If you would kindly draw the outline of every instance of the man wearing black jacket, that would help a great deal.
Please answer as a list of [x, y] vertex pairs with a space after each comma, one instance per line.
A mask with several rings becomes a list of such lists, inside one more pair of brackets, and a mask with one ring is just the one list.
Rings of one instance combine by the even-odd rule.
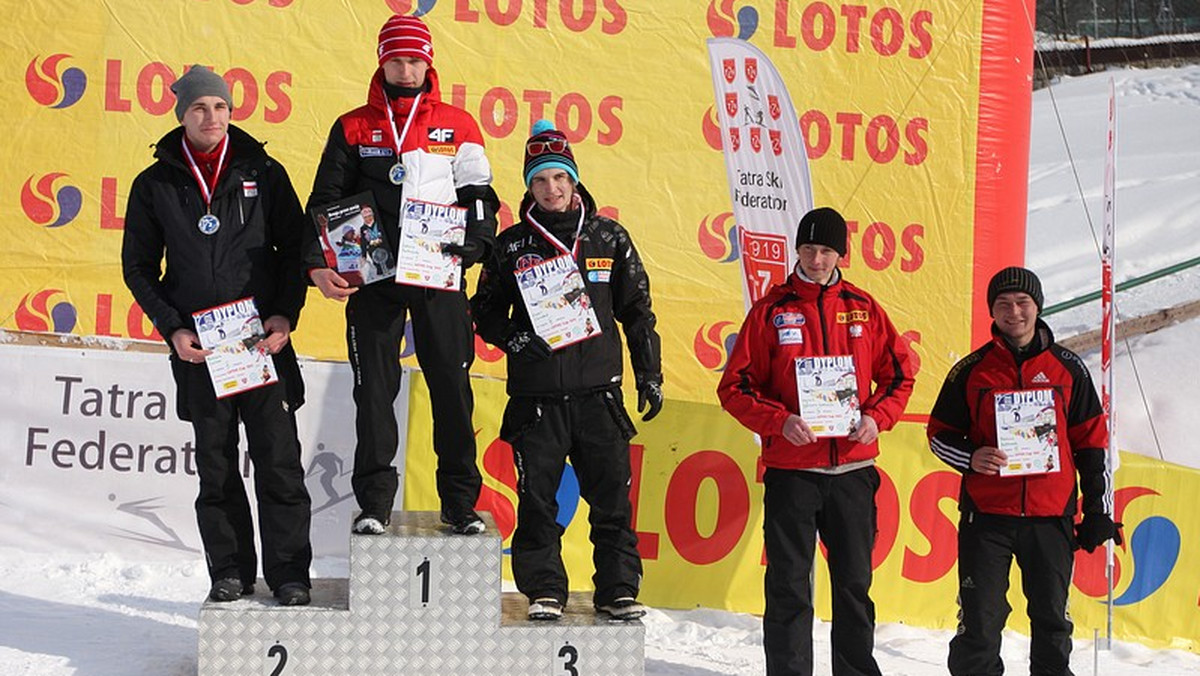
[[[353, 372], [357, 438], [352, 484], [361, 511], [351, 528], [358, 534], [380, 534], [387, 527], [399, 481], [393, 463], [400, 440], [393, 405], [401, 384], [400, 345], [407, 315], [411, 313], [415, 352], [431, 396], [441, 519], [457, 534], [482, 533], [485, 524], [473, 510], [483, 482], [476, 461], [469, 368], [474, 359], [474, 341], [467, 297], [462, 289], [434, 290], [382, 280], [357, 289], [325, 264], [314, 228], [310, 228], [305, 264], [310, 278], [325, 297], [346, 302], [347, 346]], [[498, 200], [491, 186], [491, 172], [478, 126], [467, 112], [441, 101], [429, 29], [419, 17], [395, 15], [379, 30], [378, 68], [369, 86], [366, 104], [342, 115], [332, 127], [317, 171], [308, 207], [313, 210], [367, 190], [373, 194], [382, 228], [393, 256], [398, 252], [400, 208], [404, 198], [456, 205], [468, 209], [465, 244], [445, 245], [444, 252], [460, 257], [464, 269], [485, 257], [494, 241]]]
[[[567, 599], [568, 582], [561, 556], [562, 526], [558, 525], [556, 495], [568, 456], [579, 480], [580, 494], [589, 504], [594, 567], [594, 604], [598, 612], [623, 621], [641, 617], [646, 609], [636, 601], [642, 570], [636, 536], [631, 525], [629, 441], [636, 432], [622, 404], [623, 349], [616, 322], [624, 328], [645, 422], [657, 415], [663, 403], [660, 342], [652, 309], [648, 277], [626, 229], [597, 213], [593, 199], [579, 181], [573, 154], [564, 134], [540, 120], [526, 144], [524, 177], [528, 190], [520, 206], [521, 222], [499, 234], [494, 255], [487, 259], [472, 304], [480, 337], [507, 352], [508, 400], [500, 436], [513, 446], [519, 475], [518, 526], [512, 540], [512, 568], [518, 589], [530, 599], [528, 617], [535, 620], [558, 620]], [[538, 335], [521, 287], [528, 295], [539, 294], [540, 313], [570, 313], [573, 306], [584, 316], [573, 328], [548, 336]], [[564, 280], [582, 277], [582, 288], [564, 281], [557, 300], [536, 283], [540, 270], [558, 269]]]
[[[265, 580], [283, 605], [304, 605], [309, 602], [310, 498], [305, 486], [294, 412], [303, 402], [303, 385], [290, 338], [304, 303], [306, 289], [301, 273], [301, 240], [305, 219], [285, 168], [266, 154], [260, 142], [230, 124], [231, 98], [225, 81], [206, 67], [194, 66], [171, 87], [177, 96], [176, 115], [182, 124], [157, 142], [154, 163], [133, 182], [127, 210], [122, 251], [123, 277], [132, 294], [170, 346], [179, 418], [192, 422], [200, 490], [195, 506], [212, 584], [209, 599], [228, 602], [253, 592], [257, 566], [252, 520], [240, 470], [238, 420], [244, 424], [254, 472]], [[218, 399], [204, 360], [211, 352], [200, 347], [192, 313], [252, 296], [266, 333], [265, 342], [281, 382]]]

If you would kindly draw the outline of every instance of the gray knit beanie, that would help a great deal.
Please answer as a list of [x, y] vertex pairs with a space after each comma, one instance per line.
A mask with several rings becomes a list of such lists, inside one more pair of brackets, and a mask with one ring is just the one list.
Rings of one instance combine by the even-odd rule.
[[224, 79], [205, 66], [197, 64], [190, 67], [185, 74], [181, 77], [170, 87], [177, 99], [175, 110], [177, 120], [181, 121], [187, 109], [196, 99], [206, 96], [215, 96], [224, 99], [232, 111], [233, 104], [229, 88]]

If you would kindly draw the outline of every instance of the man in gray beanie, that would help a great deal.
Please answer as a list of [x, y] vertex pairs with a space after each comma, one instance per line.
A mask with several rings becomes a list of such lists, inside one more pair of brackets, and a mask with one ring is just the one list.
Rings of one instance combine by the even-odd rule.
[[[837, 264], [847, 253], [847, 221], [834, 208], [820, 207], [805, 214], [798, 225], [795, 243], [798, 262], [793, 273], [754, 304], [743, 323], [717, 391], [721, 404], [733, 417], [762, 438], [765, 549], [767, 557], [763, 642], [769, 676], [811, 676], [813, 671], [811, 574], [818, 532], [828, 552], [833, 612], [832, 638], [834, 673], [864, 676], [881, 674], [873, 654], [875, 612], [869, 593], [872, 579], [871, 555], [876, 535], [875, 494], [881, 480], [875, 465], [879, 432], [891, 429], [902, 415], [914, 385], [915, 360], [880, 304], [869, 293], [845, 280]], [[813, 409], [821, 398], [844, 402], [836, 417]], [[831, 388], [820, 383], [843, 383]]]
[[[263, 577], [281, 605], [306, 605], [310, 599], [310, 499], [305, 485], [294, 411], [303, 403], [303, 385], [290, 338], [305, 300], [306, 286], [301, 273], [302, 232], [307, 224], [286, 170], [252, 136], [230, 124], [232, 104], [228, 85], [210, 69], [196, 65], [171, 86], [177, 97], [176, 115], [181, 124], [157, 142], [153, 164], [136, 178], [131, 187], [122, 246], [124, 281], [171, 350], [170, 362], [177, 389], [177, 415], [193, 425], [196, 471], [200, 484], [195, 506], [211, 582], [210, 601], [228, 602], [254, 592], [258, 566], [252, 518], [240, 471], [238, 420], [245, 426], [249, 458], [254, 463]], [[193, 314], [248, 298], [262, 320], [263, 344], [273, 361], [280, 382], [218, 398], [206, 359], [213, 352], [201, 346]]]
[[197, 64], [190, 67], [184, 75], [169, 87], [177, 99], [175, 109], [176, 119], [182, 122], [185, 113], [196, 100], [202, 97], [217, 97], [224, 101], [228, 110], [232, 112], [233, 105], [229, 87], [225, 80], [206, 67]]
[[[1040, 279], [1029, 269], [1011, 266], [996, 273], [987, 286], [987, 298], [992, 318], [992, 339], [951, 368], [931, 412], [927, 432], [932, 453], [962, 474], [959, 504], [959, 628], [950, 643], [948, 666], [952, 676], [1004, 673], [1000, 641], [1010, 608], [1006, 598], [1012, 560], [1021, 568], [1031, 631], [1030, 672], [1036, 674], [1068, 674], [1073, 625], [1067, 612], [1068, 593], [1077, 546], [1090, 552], [1109, 539], [1121, 545], [1121, 524], [1112, 522], [1112, 506], [1108, 498], [1112, 478], [1105, 461], [1106, 421], [1088, 371], [1078, 356], [1055, 342], [1049, 326], [1040, 317], [1044, 300]], [[1083, 519], [1074, 525], [1080, 491]]]

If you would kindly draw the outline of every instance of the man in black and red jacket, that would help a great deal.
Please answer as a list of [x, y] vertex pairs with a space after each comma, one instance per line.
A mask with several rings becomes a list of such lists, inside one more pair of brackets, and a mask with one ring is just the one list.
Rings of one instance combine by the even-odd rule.
[[[393, 463], [400, 439], [393, 406], [401, 382], [400, 349], [407, 316], [411, 313], [415, 353], [429, 389], [433, 414], [433, 444], [438, 460], [436, 475], [442, 521], [458, 534], [482, 533], [485, 524], [473, 510], [483, 481], [477, 467], [469, 370], [474, 358], [474, 335], [467, 297], [462, 288], [439, 290], [397, 284], [387, 278], [356, 289], [325, 264], [314, 228], [306, 242], [306, 269], [311, 280], [327, 298], [346, 302], [347, 346], [354, 379], [357, 439], [352, 484], [361, 512], [352, 527], [355, 533], [380, 534], [388, 524], [399, 482]], [[377, 54], [379, 66], [368, 87], [367, 103], [342, 115], [332, 126], [316, 175], [308, 206], [311, 210], [369, 190], [377, 207], [376, 218], [395, 258], [399, 244], [400, 210], [404, 198], [467, 208], [465, 243], [444, 245], [443, 251], [460, 257], [464, 270], [485, 257], [493, 246], [499, 202], [491, 185], [492, 176], [481, 132], [470, 114], [441, 100], [430, 32], [421, 18], [397, 15], [388, 19], [380, 29]]]
[[[956, 364], [949, 372], [930, 416], [928, 436], [936, 457], [963, 473], [960, 501], [959, 548], [959, 581], [960, 625], [950, 644], [948, 665], [951, 675], [1000, 675], [1005, 669], [1000, 657], [1001, 632], [1011, 609], [1006, 600], [1012, 559], [1021, 569], [1031, 628], [1031, 674], [1068, 675], [1073, 625], [1066, 610], [1075, 546], [1091, 551], [1110, 538], [1121, 544], [1120, 524], [1114, 524], [1108, 499], [1111, 477], [1105, 463], [1106, 421], [1085, 365], [1077, 355], [1056, 343], [1049, 327], [1039, 318], [1044, 299], [1039, 279], [1029, 270], [1014, 266], [999, 271], [989, 282], [987, 297], [993, 321], [993, 339]], [[1012, 457], [997, 447], [1016, 434], [1004, 420], [1015, 414], [1005, 413], [998, 425], [997, 408], [1007, 410], [1012, 401], [1037, 401], [1039, 423], [1029, 427], [1048, 439], [1044, 456]], [[1079, 490], [1083, 495], [1083, 521], [1072, 529]]]

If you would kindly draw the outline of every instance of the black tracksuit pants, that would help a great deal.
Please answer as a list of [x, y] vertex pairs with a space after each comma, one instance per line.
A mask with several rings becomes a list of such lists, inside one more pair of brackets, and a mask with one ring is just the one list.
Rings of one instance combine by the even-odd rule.
[[872, 578], [871, 556], [876, 534], [876, 511], [874, 498], [880, 482], [878, 470], [872, 466], [837, 475], [769, 468], [764, 473], [764, 531], [767, 566], [765, 576], [764, 648], [768, 676], [810, 676], [813, 672], [813, 608], [811, 576], [818, 532], [827, 549], [832, 605], [832, 672], [834, 676], [881, 675], [873, 655], [875, 611], [869, 592]]
[[474, 336], [467, 298], [463, 292], [434, 290], [382, 281], [361, 288], [349, 298], [346, 310], [348, 355], [354, 376], [353, 396], [356, 404], [356, 447], [351, 484], [361, 511], [386, 519], [390, 516], [399, 482], [393, 462], [400, 442], [394, 406], [401, 382], [400, 348], [405, 331], [406, 315], [411, 312], [415, 353], [430, 393], [433, 419], [433, 444], [437, 459], [436, 482], [442, 510], [457, 514], [475, 506], [483, 480], [476, 464], [475, 434], [472, 420], [473, 398], [468, 372], [474, 358]]
[[964, 513], [959, 522], [958, 548], [960, 622], [957, 634], [950, 642], [948, 666], [953, 676], [998, 676], [1005, 671], [1000, 655], [1002, 632], [1011, 609], [1006, 598], [1013, 558], [1022, 571], [1022, 582], [1031, 626], [1030, 669], [1031, 676], [1070, 676], [1069, 660], [1073, 625], [1067, 613], [1067, 601], [1074, 560], [1074, 544], [1071, 517], [1022, 517]]
[[273, 590], [290, 581], [310, 585], [309, 568], [312, 558], [310, 534], [311, 502], [305, 484], [294, 411], [288, 409], [285, 394], [287, 386], [284, 381], [217, 400], [205, 364], [189, 364], [172, 357], [176, 376], [194, 430], [196, 467], [200, 486], [195, 508], [211, 580], [237, 576], [245, 584], [253, 584], [258, 574], [253, 525], [239, 460], [239, 419], [245, 427], [249, 457], [252, 463], [262, 554], [262, 568], [265, 581]]
[[619, 388], [597, 392], [549, 398], [512, 397], [506, 407], [501, 437], [512, 445], [518, 474], [518, 521], [511, 543], [513, 575], [519, 591], [532, 600], [546, 596], [566, 603], [569, 585], [561, 554], [561, 538], [566, 526], [557, 522], [559, 507], [557, 496], [568, 457], [578, 479], [580, 495], [589, 505], [590, 540], [593, 546], [595, 605], [600, 606], [622, 597], [637, 597], [643, 570], [631, 521], [629, 439], [635, 434], [633, 425], [624, 409]]

